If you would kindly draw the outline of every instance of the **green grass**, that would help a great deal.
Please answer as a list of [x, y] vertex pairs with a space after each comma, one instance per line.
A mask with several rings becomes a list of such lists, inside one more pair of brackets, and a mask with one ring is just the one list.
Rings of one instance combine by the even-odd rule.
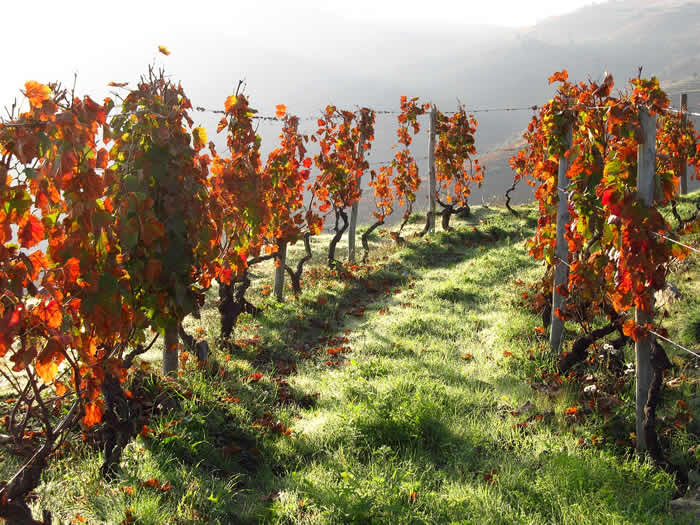
[[[38, 492], [35, 508], [50, 508], [57, 518], [67, 523], [79, 516], [95, 523], [120, 523], [128, 516], [143, 524], [203, 522], [313, 524], [376, 523], [472, 523], [583, 524], [692, 523], [691, 518], [671, 515], [668, 504], [675, 490], [674, 479], [632, 454], [628, 435], [633, 427], [629, 380], [621, 396], [628, 402], [608, 418], [595, 412], [573, 423], [565, 418], [565, 410], [580, 403], [578, 385], [566, 382], [552, 397], [529, 386], [551, 368], [546, 342], [535, 329], [542, 321], [523, 306], [521, 293], [542, 274], [542, 266], [527, 256], [523, 241], [533, 232], [534, 207], [525, 207], [519, 219], [500, 209], [475, 208], [471, 218], [453, 220], [456, 231], [422, 239], [409, 238], [423, 226], [419, 220], [409, 227], [407, 244], [398, 250], [378, 235], [374, 241], [373, 261], [342, 280], [323, 268], [325, 237], [314, 239], [315, 260], [305, 275], [304, 292], [279, 304], [258, 294], [264, 284], [270, 284], [271, 264], [257, 269], [249, 297], [265, 309], [260, 317], [241, 316], [235, 336], [241, 347], [230, 352], [214, 345], [212, 355], [220, 367], [213, 374], [189, 360], [172, 393], [178, 406], [150, 424], [154, 437], [138, 437], [125, 451], [118, 479], [108, 484], [98, 478], [100, 456], [77, 437], [66, 456], [53, 461]], [[697, 257], [689, 257], [673, 278], [684, 296], [671, 307], [667, 324], [671, 338], [697, 349], [698, 287]], [[668, 437], [673, 457], [697, 470], [698, 458], [686, 452], [697, 436], [680, 429]], [[187, 319], [188, 330], [199, 328], [211, 343], [219, 332], [213, 292], [201, 320]], [[666, 402], [671, 413], [673, 399], [692, 396], [698, 385], [681, 385]], [[693, 374], [688, 356], [669, 351], [683, 372]], [[20, 460], [3, 456], [0, 476], [7, 476]], [[529, 401], [532, 409], [522, 414], [510, 414]], [[264, 374], [257, 383], [245, 378], [254, 371]], [[326, 351], [339, 346], [349, 349], [334, 356]], [[300, 256], [301, 247], [291, 248], [290, 259]], [[158, 487], [139, 486], [155, 477]], [[340, 244], [338, 258], [345, 257], [346, 244]], [[633, 360], [632, 349], [627, 349], [626, 361]], [[297, 370], [282, 375], [292, 363]], [[624, 438], [617, 444], [614, 431]]]

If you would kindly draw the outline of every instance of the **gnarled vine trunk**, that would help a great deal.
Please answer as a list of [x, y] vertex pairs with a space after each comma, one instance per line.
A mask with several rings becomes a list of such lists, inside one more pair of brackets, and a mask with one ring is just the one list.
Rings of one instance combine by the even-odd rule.
[[220, 314], [221, 323], [220, 336], [221, 340], [228, 340], [232, 333], [238, 318], [244, 312], [257, 315], [260, 310], [245, 299], [245, 294], [251, 283], [246, 270], [239, 281], [226, 284], [219, 281], [219, 302], [217, 306]]
[[662, 346], [655, 339], [652, 343], [651, 354], [652, 378], [648, 393], [647, 400], [644, 407], [644, 422], [643, 426], [647, 450], [650, 456], [658, 466], [665, 463], [662, 449], [659, 443], [656, 431], [656, 410], [662, 398], [661, 393], [663, 385], [663, 380], [664, 370], [671, 368], [671, 364]]
[[53, 452], [63, 433], [66, 432], [76, 424], [81, 415], [81, 403], [76, 400], [63, 420], [50, 432], [45, 437], [45, 442], [0, 490], [0, 518], [6, 519], [8, 523], [36, 525], [49, 525], [51, 521], [51, 513], [44, 509], [42, 522], [33, 519], [31, 511], [26, 501], [27, 495], [38, 487], [41, 482], [41, 475], [46, 467], [48, 458]]
[[305, 255], [298, 262], [295, 271], [290, 266], [286, 265], [285, 268], [290, 278], [293, 291], [296, 294], [301, 293], [301, 278], [304, 266], [312, 257], [312, 252], [310, 242], [311, 232], [306, 232], [303, 239], [305, 250]]
[[467, 216], [471, 215], [470, 214], [470, 209], [469, 205], [465, 203], [464, 207], [455, 208], [455, 206], [450, 204], [444, 203], [438, 199], [437, 200], [438, 204], [443, 208], [441, 214], [441, 222], [443, 231], [448, 232], [453, 230], [450, 226], [451, 215], [463, 213]]
[[[110, 481], [116, 476], [123, 451], [128, 444], [138, 433], [141, 423], [135, 413], [133, 400], [127, 397], [118, 378], [108, 371], [105, 371], [105, 376], [102, 386], [102, 392], [105, 403], [105, 410], [102, 417], [103, 461], [100, 472], [104, 479]], [[139, 345], [126, 356], [121, 365], [123, 369], [128, 370], [132, 365], [135, 358], [149, 350], [158, 338], [157, 334], [148, 346]]]
[[[341, 264], [335, 257], [335, 253], [336, 247], [348, 227], [348, 217], [346, 212], [341, 208], [336, 208], [336, 221], [335, 234], [329, 245], [328, 260], [328, 264], [331, 269], [334, 269]], [[339, 226], [340, 219], [342, 219], [342, 226]]]
[[384, 220], [378, 220], [368, 229], [363, 233], [361, 237], [361, 241], [363, 249], [363, 255], [362, 262], [365, 263], [367, 262], [369, 255], [369, 237], [375, 229], [384, 224]]
[[515, 190], [518, 183], [521, 179], [515, 179], [512, 185], [505, 193], [505, 205], [508, 210], [512, 214], [516, 217], [519, 217], [519, 213], [511, 207], [510, 202], [511, 204], [511, 198], [510, 194]]
[[561, 356], [559, 362], [558, 368], [560, 373], [564, 374], [576, 364], [586, 359], [587, 355], [587, 351], [590, 346], [599, 339], [608, 335], [620, 329], [620, 320], [616, 320], [603, 327], [592, 331], [589, 335], [583, 335], [574, 341], [571, 351]]

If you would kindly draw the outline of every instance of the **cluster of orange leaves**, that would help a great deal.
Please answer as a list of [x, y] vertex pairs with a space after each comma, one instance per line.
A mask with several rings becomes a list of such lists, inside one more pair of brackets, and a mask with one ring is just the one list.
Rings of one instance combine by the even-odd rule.
[[370, 150], [374, 137], [375, 111], [363, 107], [358, 114], [329, 105], [325, 109], [322, 118], [318, 119], [318, 128], [314, 139], [318, 140], [320, 151], [314, 158], [315, 165], [321, 172], [311, 188], [315, 197], [319, 200], [321, 212], [346, 208], [358, 201], [361, 195], [360, 181], [363, 173], [369, 166], [364, 154]]
[[[590, 304], [585, 310], [587, 315], [602, 311], [609, 315], [625, 312], [633, 307], [650, 312], [652, 292], [664, 288], [670, 260], [686, 256], [684, 249], [665, 240], [662, 236], [672, 237], [676, 233], [657, 209], [673, 200], [678, 190], [680, 168], [684, 158], [695, 166], [696, 172], [700, 166], [700, 143], [690, 122], [681, 130], [680, 115], [668, 111], [668, 99], [655, 79], [632, 79], [629, 92], [612, 96], [613, 78], [608, 74], [602, 83], [571, 83], [565, 70], [550, 76], [550, 83], [559, 83], [556, 96], [541, 108], [524, 133], [526, 147], [509, 160], [518, 180], [522, 178], [534, 186], [540, 214], [535, 235], [529, 242], [530, 254], [537, 259], [544, 259], [550, 266], [555, 265], [556, 222], [559, 188], [558, 175], [559, 157], [568, 159], [568, 204], [570, 220], [565, 229], [569, 254], [569, 278], [567, 286], [559, 292], [571, 298], [569, 310], [555, 312], [561, 318], [573, 318], [575, 302]], [[647, 207], [637, 198], [637, 149], [643, 139], [640, 118], [641, 110], [657, 116], [656, 145], [657, 151], [656, 174], [658, 190], [652, 207]], [[628, 326], [625, 331], [637, 339], [647, 330]], [[566, 130], [570, 125], [574, 129], [570, 146], [565, 143]]]
[[478, 125], [473, 115], [468, 115], [462, 106], [458, 111], [449, 116], [437, 111], [436, 120], [436, 128], [437, 142], [435, 148], [435, 162], [438, 202], [445, 202], [460, 207], [466, 206], [471, 190], [470, 186], [473, 182], [480, 187], [483, 180], [484, 172], [477, 158], [471, 161], [476, 152], [474, 135]]
[[399, 124], [397, 129], [398, 149], [391, 164], [381, 167], [379, 172], [372, 170], [369, 184], [374, 191], [376, 211], [372, 211], [375, 218], [381, 223], [392, 213], [394, 202], [398, 199], [400, 206], [406, 206], [404, 214], [404, 220], [411, 214], [413, 204], [421, 181], [416, 160], [412, 155], [410, 149], [414, 136], [421, 130], [418, 117], [426, 113], [429, 108], [429, 104], [418, 104], [418, 97], [409, 98], [402, 96], [400, 100], [400, 112], [397, 118]]

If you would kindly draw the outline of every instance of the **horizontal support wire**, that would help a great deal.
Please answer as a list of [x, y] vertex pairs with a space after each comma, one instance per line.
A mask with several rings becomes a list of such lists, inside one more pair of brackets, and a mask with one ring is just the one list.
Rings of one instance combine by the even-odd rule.
[[650, 232], [653, 234], [659, 237], [681, 246], [697, 253], [700, 253], [700, 250], [688, 245], [668, 237], [662, 234], [660, 234], [656, 232]]
[[558, 262], [559, 262], [570, 268], [571, 265], [566, 261], [565, 261], [559, 257], [555, 255], [554, 258], [558, 260]]
[[648, 331], [663, 340], [695, 356], [696, 357], [700, 358], [700, 354], [698, 354], [687, 348], [671, 340], [652, 330]]

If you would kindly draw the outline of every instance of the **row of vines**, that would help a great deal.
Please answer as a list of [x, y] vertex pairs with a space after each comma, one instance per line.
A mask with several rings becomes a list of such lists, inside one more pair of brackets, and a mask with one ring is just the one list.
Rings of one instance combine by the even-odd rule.
[[[655, 79], [634, 78], [627, 91], [614, 95], [612, 76], [607, 75], [602, 83], [590, 82], [571, 83], [565, 70], [554, 74], [549, 80], [558, 86], [554, 98], [540, 108], [523, 136], [527, 146], [510, 159], [516, 182], [522, 179], [534, 186], [539, 213], [535, 236], [527, 242], [531, 256], [544, 262], [545, 271], [535, 300], [545, 322], [567, 321], [579, 325], [581, 334], [568, 351], [559, 354], [559, 340], [553, 343], [559, 374], [576, 374], [576, 366], [588, 359], [590, 346], [606, 356], [607, 362], [620, 361], [621, 347], [633, 340], [636, 346], [637, 398], [637, 444], [660, 465], [670, 468], [657, 438], [655, 416], [665, 372], [671, 365], [663, 347], [654, 336], [668, 337], [660, 316], [655, 316], [654, 293], [665, 288], [672, 268], [690, 252], [680, 241], [681, 235], [700, 232], [698, 213], [682, 218], [675, 205], [681, 171], [688, 163], [694, 167], [696, 178], [700, 169], [700, 140], [691, 123], [683, 123], [682, 115], [670, 109], [668, 98]], [[656, 153], [650, 164], [653, 169], [651, 199], [644, 199], [640, 170], [643, 161], [640, 150], [646, 146]], [[672, 209], [674, 218], [664, 216], [661, 211], [665, 206]], [[556, 268], [563, 269], [563, 281], [555, 281]], [[563, 215], [557, 213], [562, 198], [566, 199]], [[613, 335], [603, 346], [599, 340]], [[639, 376], [649, 367], [648, 378]], [[564, 235], [557, 239], [557, 225]]]
[[[365, 108], [355, 112], [328, 106], [318, 119], [315, 134], [299, 134], [299, 119], [276, 106], [282, 128], [278, 146], [263, 160], [255, 123], [257, 113], [240, 87], [226, 99], [217, 133], [225, 133], [226, 149], [221, 153], [191, 118], [192, 106], [182, 87], [151, 67], [134, 89], [111, 82], [125, 94], [99, 103], [88, 96], [79, 97], [59, 84], [26, 83], [23, 92], [28, 109], [14, 107], [0, 124], [0, 366], [3, 387], [15, 394], [8, 412], [2, 415], [0, 441], [7, 446], [34, 446], [23, 466], [0, 486], [0, 516], [11, 521], [33, 523], [26, 496], [40, 484], [42, 471], [71, 431], [100, 426], [103, 457], [102, 474], [108, 480], [118, 469], [122, 448], [140, 431], [130, 407], [131, 393], [124, 388], [136, 359], [163, 337], [163, 372], [168, 376], [177, 373], [180, 340], [206, 361], [208, 345], [182, 330], [182, 320], [189, 315], [198, 315], [209, 289], [218, 287], [222, 342], [230, 339], [240, 313], [258, 310], [246, 298], [251, 266], [272, 259], [289, 274], [293, 291], [300, 292], [304, 267], [311, 257], [310, 237], [321, 232], [325, 222], [336, 221], [327, 264], [341, 269], [334, 251], [348, 224], [347, 211], [361, 196], [360, 178], [370, 168], [365, 158], [374, 140], [375, 111]], [[376, 222], [363, 237], [366, 259], [369, 249], [367, 236], [399, 206], [404, 207], [403, 224], [408, 220], [421, 180], [409, 147], [419, 128], [418, 117], [430, 108], [404, 96], [398, 120], [398, 148], [392, 163], [371, 174], [369, 185], [374, 193]], [[474, 154], [476, 121], [461, 108], [451, 117], [439, 116], [437, 160], [441, 197], [448, 208], [465, 207], [471, 182], [481, 182], [482, 170], [464, 167]], [[279, 256], [284, 246], [303, 241], [307, 253], [293, 268]], [[309, 154], [310, 143], [318, 143], [317, 154]], [[400, 242], [403, 225], [394, 236]]]

